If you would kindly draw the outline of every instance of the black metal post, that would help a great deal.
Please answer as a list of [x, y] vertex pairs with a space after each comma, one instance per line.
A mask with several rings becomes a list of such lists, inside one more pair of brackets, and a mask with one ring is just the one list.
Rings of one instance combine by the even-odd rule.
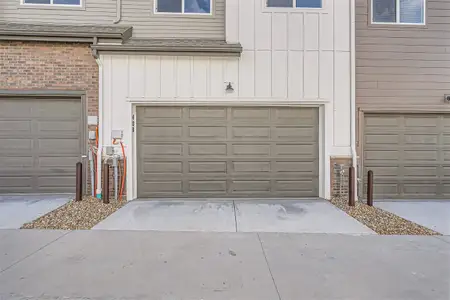
[[349, 202], [349, 206], [355, 206], [355, 169], [354, 167], [350, 167], [349, 169], [348, 192]]
[[368, 171], [367, 192], [367, 205], [369, 206], [373, 206], [373, 171], [371, 170]]
[[110, 194], [109, 183], [109, 166], [106, 162], [104, 165], [103, 163], [103, 203], [105, 204], [109, 204], [110, 202], [110, 197], [109, 192]]
[[82, 164], [81, 162], [77, 162], [76, 165], [76, 189], [75, 201], [81, 201], [82, 199], [82, 186], [83, 188], [82, 179]]

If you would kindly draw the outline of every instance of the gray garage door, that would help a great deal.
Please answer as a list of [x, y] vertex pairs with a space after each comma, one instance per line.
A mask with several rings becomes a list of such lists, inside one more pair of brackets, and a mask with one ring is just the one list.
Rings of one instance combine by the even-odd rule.
[[401, 199], [422, 198], [450, 198], [450, 116], [442, 114], [370, 114], [365, 116], [364, 143], [364, 175], [369, 170], [373, 170], [375, 175], [375, 182], [374, 193], [377, 198], [397, 198]]
[[74, 191], [75, 173], [75, 163], [80, 160], [80, 156], [82, 152], [82, 111], [80, 99], [42, 99], [0, 98], [0, 193], [65, 193]]
[[138, 197], [145, 197], [244, 196], [273, 197], [277, 196], [310, 197], [318, 196], [318, 110], [313, 108], [283, 108], [209, 107], [138, 107], [137, 115]]

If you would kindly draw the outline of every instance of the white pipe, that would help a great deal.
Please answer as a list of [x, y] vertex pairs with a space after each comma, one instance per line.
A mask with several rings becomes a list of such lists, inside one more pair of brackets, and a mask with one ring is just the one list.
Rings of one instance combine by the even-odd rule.
[[99, 68], [99, 94], [98, 99], [99, 103], [98, 120], [98, 125], [97, 123], [99, 135], [98, 139], [97, 160], [97, 184], [96, 197], [100, 199], [102, 198], [102, 153], [103, 149], [102, 145], [103, 135], [103, 94], [102, 90], [103, 84], [103, 66], [102, 62], [99, 58], [95, 58]]
[[91, 196], [94, 197], [95, 195], [94, 183], [95, 181], [94, 169], [93, 156], [91, 149], [89, 151], [88, 157], [89, 156], [90, 173], [91, 187]]
[[114, 184], [115, 200], [118, 200], [118, 160], [117, 156], [114, 156], [113, 159], [114, 177]]
[[[355, 23], [355, 0], [351, 0], [350, 14], [351, 18], [350, 29], [351, 33], [351, 37], [350, 39], [351, 43], [350, 47], [351, 61], [351, 97], [350, 106], [351, 134], [351, 146], [352, 164], [355, 169], [355, 173], [358, 174], [357, 158], [356, 145], [356, 105], [356, 37], [355, 30], [356, 32]], [[357, 191], [358, 183], [358, 175], [356, 175], [354, 190]], [[358, 193], [356, 193], [355, 198], [358, 199]]]
[[121, 0], [116, 0], [116, 16], [117, 16], [115, 20], [114, 19], [113, 23], [116, 24], [120, 22], [122, 17], [121, 10], [122, 5], [121, 4]]

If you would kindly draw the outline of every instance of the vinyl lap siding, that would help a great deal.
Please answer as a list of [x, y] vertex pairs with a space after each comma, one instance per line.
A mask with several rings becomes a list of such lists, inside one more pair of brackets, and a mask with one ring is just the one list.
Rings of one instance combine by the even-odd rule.
[[[214, 11], [213, 15], [203, 16], [195, 15], [189, 16], [183, 15], [153, 14], [154, 4], [153, 0], [122, 0], [122, 19], [119, 25], [128, 25], [133, 26], [133, 37], [138, 38], [200, 38], [225, 39], [225, 0], [214, 0], [213, 7]], [[67, 9], [47, 9], [25, 8], [20, 5], [20, 0], [2, 0], [0, 3], [0, 22], [39, 23], [73, 24], [78, 25], [94, 24], [111, 25], [116, 18], [116, 1], [108, 0], [85, 0], [85, 10]]]
[[154, 14], [154, 0], [122, 0], [123, 10], [122, 8], [123, 16], [121, 25], [129, 25], [133, 26], [133, 36], [139, 38], [144, 38], [148, 37], [157, 38], [200, 38], [225, 39], [225, 0], [213, 0], [213, 6], [214, 12], [212, 16], [208, 15], [203, 16], [195, 15], [188, 16], [184, 15]]
[[411, 108], [412, 106], [421, 107], [449, 107], [444, 101], [444, 94], [450, 94], [450, 0], [428, 0], [427, 22], [426, 26], [384, 25], [370, 25], [370, 0], [356, 0], [356, 57], [357, 103], [359, 107], [366, 108], [371, 107], [382, 108], [386, 105]]

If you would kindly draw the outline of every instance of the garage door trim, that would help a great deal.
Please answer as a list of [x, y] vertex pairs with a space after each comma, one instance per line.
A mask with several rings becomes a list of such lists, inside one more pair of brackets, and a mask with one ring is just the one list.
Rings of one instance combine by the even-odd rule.
[[[172, 101], [161, 103], [163, 102], [137, 102], [128, 100], [132, 105], [132, 116], [136, 122], [137, 120], [137, 112], [139, 108], [146, 107], [208, 107], [223, 107], [227, 108], [234, 107], [238, 108], [247, 107], [258, 108], [262, 107], [271, 108], [285, 108], [289, 107], [296, 108], [313, 108], [317, 109], [318, 116], [317, 123], [317, 146], [318, 174], [318, 194], [322, 196], [324, 187], [323, 178], [323, 159], [324, 155], [323, 134], [323, 120], [324, 106], [320, 104], [316, 104], [290, 103], [288, 104], [284, 102], [279, 103], [275, 102], [270, 103], [249, 101], [242, 103], [231, 101], [221, 101], [205, 103], [201, 101], [193, 103], [192, 102], [176, 101], [172, 103]], [[138, 166], [137, 164], [139, 159], [138, 154], [138, 126], [136, 123], [135, 127], [136, 129], [131, 131], [133, 138], [133, 149], [132, 154], [135, 159], [133, 159], [134, 163], [131, 165], [135, 168], [132, 173], [134, 178], [131, 183], [136, 197], [137, 196], [138, 180]]]
[[81, 114], [80, 118], [81, 122], [81, 134], [80, 138], [81, 142], [80, 149], [80, 159], [83, 163], [83, 193], [86, 192], [88, 170], [86, 161], [81, 156], [88, 154], [87, 129], [87, 113], [88, 115], [87, 106], [87, 98], [86, 91], [76, 90], [56, 90], [50, 89], [42, 90], [38, 89], [30, 90], [23, 90], [19, 89], [15, 90], [10, 90], [0, 89], [0, 101], [6, 98], [16, 98], [19, 102], [21, 99], [26, 100], [34, 100], [57, 98], [62, 101], [67, 100], [80, 100], [81, 104]]

